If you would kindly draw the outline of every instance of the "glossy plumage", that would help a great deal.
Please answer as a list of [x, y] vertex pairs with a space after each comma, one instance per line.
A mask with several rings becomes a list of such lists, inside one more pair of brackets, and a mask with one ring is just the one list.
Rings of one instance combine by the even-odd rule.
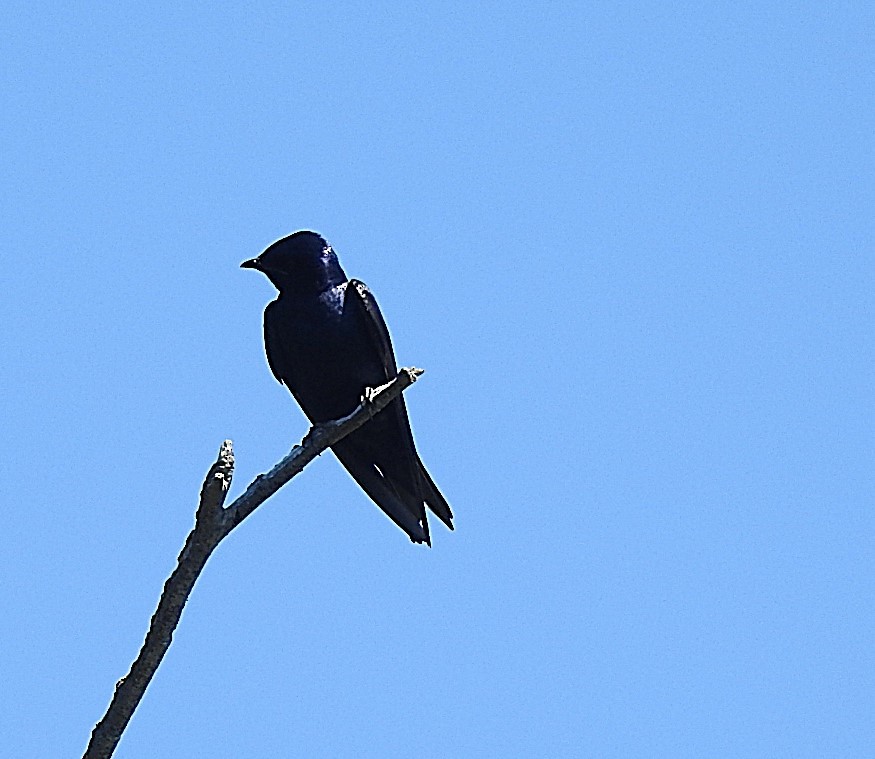
[[[259, 256], [242, 265], [264, 272], [279, 291], [278, 297], [266, 307], [264, 318], [265, 345], [269, 366], [277, 379], [288, 387], [311, 422], [324, 422], [347, 415], [359, 404], [366, 388], [380, 386], [396, 376], [397, 369], [388, 330], [374, 297], [361, 281], [347, 279], [333, 250], [320, 235], [303, 230], [275, 242]], [[370, 421], [332, 447], [335, 455], [373, 501], [415, 542], [431, 544], [425, 505], [452, 530], [453, 512], [424, 467], [416, 451], [403, 397], [398, 398]]]

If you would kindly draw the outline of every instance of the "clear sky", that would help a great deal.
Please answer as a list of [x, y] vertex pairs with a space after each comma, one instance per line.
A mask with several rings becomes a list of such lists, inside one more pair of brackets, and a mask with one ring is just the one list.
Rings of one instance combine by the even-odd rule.
[[121, 743], [117, 757], [864, 757], [875, 746], [873, 336], [875, 165], [875, 12], [871, 3], [408, 3], [74, 4], [12, 2], [0, 30], [3, 339], [0, 570], [0, 736], [15, 759], [78, 756], [140, 645], [159, 593], [193, 520], [198, 490], [223, 438], [233, 438], [238, 464], [233, 494], [275, 463], [307, 430], [305, 419], [265, 365], [260, 318], [274, 291], [264, 277], [237, 267], [283, 234], [305, 227], [331, 240], [347, 272], [371, 286], [389, 323], [400, 363], [428, 370], [406, 395], [421, 455], [458, 515], [455, 534], [434, 521], [432, 550], [410, 544], [326, 453], [222, 544], [195, 588], [170, 651]]

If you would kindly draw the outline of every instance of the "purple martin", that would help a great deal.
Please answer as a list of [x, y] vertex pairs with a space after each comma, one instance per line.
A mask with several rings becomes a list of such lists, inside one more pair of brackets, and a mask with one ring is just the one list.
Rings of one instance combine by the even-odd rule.
[[[240, 265], [263, 272], [280, 293], [264, 311], [264, 338], [268, 363], [277, 380], [286, 385], [312, 424], [329, 421], [348, 415], [359, 404], [367, 388], [376, 388], [397, 376], [396, 362], [388, 330], [373, 294], [362, 281], [347, 278], [332, 247], [319, 235], [310, 231], [298, 231], [273, 243], [259, 256]], [[452, 511], [417, 455], [403, 396], [398, 398], [364, 425], [331, 447], [334, 454], [366, 493], [415, 543], [431, 544], [425, 505], [452, 531]]]

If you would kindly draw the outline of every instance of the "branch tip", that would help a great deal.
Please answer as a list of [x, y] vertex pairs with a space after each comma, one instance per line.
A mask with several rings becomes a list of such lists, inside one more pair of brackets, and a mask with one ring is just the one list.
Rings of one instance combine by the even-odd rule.
[[233, 472], [235, 460], [232, 440], [226, 439], [221, 445], [217, 461], [217, 465], [224, 469], [229, 469]]

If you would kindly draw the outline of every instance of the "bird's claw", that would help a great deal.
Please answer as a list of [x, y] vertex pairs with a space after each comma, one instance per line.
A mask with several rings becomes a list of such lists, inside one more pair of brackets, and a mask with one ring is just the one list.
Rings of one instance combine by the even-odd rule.
[[365, 387], [361, 399], [361, 404], [369, 408], [369, 414], [373, 419], [373, 410], [372, 406], [378, 393], [377, 389], [370, 387]]

